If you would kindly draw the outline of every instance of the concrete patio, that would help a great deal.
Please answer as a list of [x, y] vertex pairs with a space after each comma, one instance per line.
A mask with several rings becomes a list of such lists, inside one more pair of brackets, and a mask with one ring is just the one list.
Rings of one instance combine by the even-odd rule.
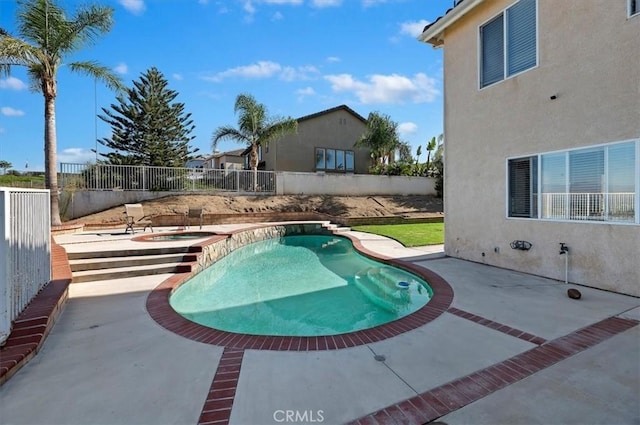
[[[174, 333], [159, 325], [147, 312], [147, 299], [152, 290], [172, 276], [167, 274], [70, 285], [67, 307], [37, 356], [0, 388], [0, 424], [166, 424], [227, 423], [244, 425], [290, 423], [419, 423], [434, 419], [451, 424], [640, 424], [640, 299], [573, 285], [583, 293], [580, 301], [567, 298], [565, 283], [442, 256], [442, 247], [405, 248], [391, 239], [350, 231], [365, 248], [384, 256], [403, 259], [441, 275], [453, 289], [453, 302], [446, 312], [423, 326], [383, 340], [342, 349], [289, 351], [246, 349], [197, 342]], [[130, 237], [93, 233], [55, 237], [69, 252], [90, 247], [101, 249], [110, 244], [131, 245]], [[484, 371], [500, 376], [492, 367], [506, 367], [512, 374], [494, 385], [479, 379]], [[243, 226], [205, 226], [208, 231], [229, 231]], [[527, 356], [535, 370], [516, 360]], [[229, 406], [231, 410], [228, 420], [218, 414]], [[208, 402], [213, 392], [219, 401]]]

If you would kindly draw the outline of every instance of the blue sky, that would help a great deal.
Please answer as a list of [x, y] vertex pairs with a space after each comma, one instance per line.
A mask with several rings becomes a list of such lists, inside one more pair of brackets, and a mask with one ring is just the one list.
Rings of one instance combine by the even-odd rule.
[[[169, 80], [169, 88], [179, 92], [178, 99], [192, 115], [195, 126], [193, 146], [199, 148], [199, 154], [211, 154], [211, 135], [217, 127], [238, 123], [232, 109], [238, 93], [248, 93], [267, 106], [270, 115], [290, 116], [296, 118], [345, 104], [366, 118], [372, 110], [389, 115], [399, 124], [401, 137], [416, 149], [442, 132], [442, 52], [416, 40], [424, 26], [444, 13], [453, 4], [451, 0], [109, 0], [91, 0], [113, 7], [115, 24], [111, 32], [68, 60], [96, 60], [117, 72], [128, 87], [153, 65]], [[84, 163], [95, 160], [96, 138], [109, 137], [110, 127], [95, 115], [115, 101], [114, 93], [85, 75], [73, 74], [63, 67], [58, 74], [57, 120], [58, 162]], [[23, 69], [14, 66], [10, 78], [0, 77], [0, 158], [13, 164], [14, 169], [33, 171], [44, 170], [43, 113], [43, 95], [29, 90], [29, 82]], [[0, 0], [0, 26], [15, 35], [15, 1]], [[57, 0], [67, 10], [74, 11], [80, 0]], [[232, 142], [222, 142], [218, 148], [223, 151], [243, 147]]]

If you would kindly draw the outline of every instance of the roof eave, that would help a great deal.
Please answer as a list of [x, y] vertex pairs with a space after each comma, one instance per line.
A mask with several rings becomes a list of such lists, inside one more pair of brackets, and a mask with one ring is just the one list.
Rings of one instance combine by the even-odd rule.
[[444, 39], [443, 35], [446, 28], [450, 26], [474, 8], [486, 0], [465, 0], [459, 4], [425, 30], [418, 38], [419, 41], [433, 45], [433, 47], [441, 47], [444, 43]]

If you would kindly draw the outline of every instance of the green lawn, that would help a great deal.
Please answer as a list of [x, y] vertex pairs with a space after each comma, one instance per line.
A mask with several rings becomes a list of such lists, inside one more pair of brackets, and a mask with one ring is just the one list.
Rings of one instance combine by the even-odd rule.
[[29, 175], [19, 176], [8, 174], [10, 175], [0, 175], [0, 186], [18, 187], [25, 188], [30, 188], [39, 189], [44, 188], [44, 176], [35, 176]]
[[407, 247], [441, 244], [444, 244], [444, 223], [418, 223], [416, 224], [373, 225], [353, 226], [352, 230], [376, 234], [392, 238], [398, 241]]

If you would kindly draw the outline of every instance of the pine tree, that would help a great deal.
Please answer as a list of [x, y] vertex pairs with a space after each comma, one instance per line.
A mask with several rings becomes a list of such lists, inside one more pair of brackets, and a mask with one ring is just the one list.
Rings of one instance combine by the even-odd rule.
[[102, 155], [108, 163], [137, 165], [182, 167], [197, 149], [191, 149], [188, 143], [196, 137], [190, 135], [195, 128], [190, 113], [185, 113], [183, 103], [173, 102], [178, 95], [176, 91], [168, 89], [168, 83], [161, 72], [153, 66], [137, 80], [133, 82], [133, 88], [126, 89], [126, 95], [117, 95], [118, 104], [111, 104], [110, 109], [102, 108], [104, 115], [99, 115], [100, 119], [111, 125], [112, 131], [110, 138], [101, 138], [99, 143], [113, 150]]

